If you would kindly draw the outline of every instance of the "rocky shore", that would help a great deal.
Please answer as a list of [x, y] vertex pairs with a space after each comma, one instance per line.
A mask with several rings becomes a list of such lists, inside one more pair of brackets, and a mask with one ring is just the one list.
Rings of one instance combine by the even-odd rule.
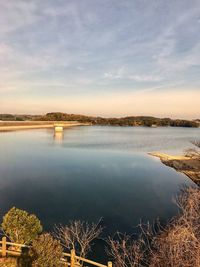
[[189, 157], [183, 156], [174, 156], [158, 152], [152, 152], [147, 154], [160, 158], [161, 162], [167, 166], [171, 167], [187, 176], [194, 182], [198, 185], [200, 185], [200, 162], [198, 159], [194, 159]]

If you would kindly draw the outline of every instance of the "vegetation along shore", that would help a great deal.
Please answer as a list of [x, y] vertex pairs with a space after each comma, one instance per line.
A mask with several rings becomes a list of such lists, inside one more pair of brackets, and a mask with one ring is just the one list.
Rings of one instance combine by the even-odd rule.
[[[155, 226], [145, 225], [139, 225], [141, 233], [136, 240], [131, 236], [126, 234], [116, 233], [117, 236], [104, 238], [107, 244], [106, 249], [108, 256], [108, 260], [107, 265], [88, 260], [86, 258], [94, 240], [101, 237], [102, 230], [101, 221], [97, 223], [92, 223], [77, 221], [73, 221], [66, 225], [55, 226], [52, 233], [44, 233], [41, 222], [34, 214], [30, 214], [23, 210], [12, 207], [2, 219], [1, 230], [4, 236], [1, 242], [0, 249], [1, 258], [0, 259], [0, 266], [5, 267], [61, 267], [68, 266], [73, 267], [88, 266], [88, 264], [101, 267], [125, 267], [187, 267], [199, 267], [200, 259], [200, 230], [199, 226], [200, 218], [200, 188], [186, 188], [180, 195], [177, 200], [177, 204], [181, 212], [169, 222], [164, 228], [157, 222]], [[5, 242], [6, 238], [12, 242]]]
[[[177, 198], [176, 203], [179, 209], [179, 213], [170, 221], [162, 225], [158, 221], [153, 225], [139, 225], [140, 233], [137, 238], [133, 238], [134, 234], [130, 235], [119, 233], [111, 237], [102, 236], [103, 231], [102, 222], [103, 218], [96, 223], [89, 223], [85, 221], [72, 221], [65, 225], [55, 225], [50, 234], [43, 231], [42, 223], [36, 216], [20, 209], [13, 207], [3, 216], [1, 226], [1, 233], [3, 237], [0, 243], [0, 266], [5, 267], [61, 267], [68, 266], [73, 267], [88, 266], [88, 264], [101, 267], [110, 267], [114, 266], [119, 267], [178, 267], [185, 266], [199, 267], [200, 261], [200, 230], [199, 226], [200, 220], [200, 188], [197, 186], [183, 189]], [[149, 154], [160, 158], [163, 163], [185, 174], [189, 177], [199, 186], [200, 156], [200, 141], [194, 141], [194, 146], [186, 151], [184, 156], [172, 156], [157, 152]], [[100, 239], [104, 239], [106, 246], [107, 258], [108, 262], [102, 264], [87, 259], [88, 254], [91, 249], [93, 241]]]
[[195, 147], [190, 149], [186, 150], [185, 155], [181, 156], [173, 156], [158, 152], [154, 152], [148, 153], [151, 155], [160, 158], [161, 161], [166, 165], [173, 168], [179, 172], [183, 173], [186, 175], [193, 181], [198, 185], [200, 185], [200, 143], [198, 140], [197, 142], [193, 142], [193, 143]]
[[139, 126], [156, 127], [161, 126], [182, 127], [200, 127], [200, 119], [192, 120], [175, 119], [165, 118], [158, 118], [150, 116], [132, 116], [117, 118], [107, 118], [101, 117], [89, 116], [74, 114], [70, 114], [58, 112], [52, 112], [45, 115], [22, 115], [4, 114], [0, 114], [0, 121], [33, 121], [31, 122], [38, 121], [48, 122], [55, 121], [76, 121], [80, 123], [89, 123], [93, 125], [99, 125], [134, 126]]

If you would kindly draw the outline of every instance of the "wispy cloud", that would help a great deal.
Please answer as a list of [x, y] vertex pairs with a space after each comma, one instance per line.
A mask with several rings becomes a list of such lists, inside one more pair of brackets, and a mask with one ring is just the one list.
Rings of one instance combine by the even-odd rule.
[[105, 72], [103, 76], [105, 79], [116, 80], [120, 79], [127, 80], [131, 80], [137, 82], [159, 82], [163, 80], [163, 77], [160, 76], [155, 74], [133, 74], [129, 72], [129, 71], [124, 68], [126, 67], [121, 67], [115, 71]]
[[200, 88], [199, 72], [200, 68], [200, 31], [199, 24], [200, 4], [198, 0], [184, 1], [180, 0], [174, 1], [162, 1], [152, 0], [150, 4], [145, 1], [114, 1], [88, 0], [83, 1], [75, 0], [44, 1], [34, 0], [27, 1], [20, 0], [16, 1], [0, 1], [0, 98], [1, 102], [0, 113], [2, 108], [2, 102], [9, 105], [9, 99], [13, 93], [16, 100], [24, 99], [37, 102], [42, 95], [54, 99], [56, 94], [60, 97], [76, 97], [80, 94], [87, 97], [94, 94], [98, 98], [100, 94], [109, 95], [119, 94], [127, 96], [132, 93], [168, 92], [172, 89], [184, 92]]
[[38, 18], [37, 12], [37, 6], [36, 1], [27, 1], [19, 0], [17, 1], [1, 1], [0, 4], [1, 15], [0, 18], [1, 32], [0, 30], [1, 35], [10, 34], [15, 31], [25, 26], [31, 25], [31, 24], [36, 22]]

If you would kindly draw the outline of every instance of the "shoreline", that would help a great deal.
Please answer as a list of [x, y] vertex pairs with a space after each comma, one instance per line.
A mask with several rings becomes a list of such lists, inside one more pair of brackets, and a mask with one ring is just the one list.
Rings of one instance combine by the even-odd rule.
[[199, 160], [184, 156], [174, 156], [159, 152], [149, 152], [148, 154], [152, 156], [156, 157], [160, 159], [162, 163], [169, 167], [173, 168], [177, 171], [184, 174], [188, 177], [195, 183], [199, 186], [200, 186], [200, 162]]
[[74, 121], [67, 121], [63, 122], [57, 121], [19, 121], [20, 122], [12, 121], [0, 121], [0, 132], [11, 131], [25, 130], [32, 129], [39, 129], [50, 128], [54, 128], [56, 124], [62, 124], [63, 128], [73, 127], [78, 126], [87, 126], [90, 124], [76, 122]]

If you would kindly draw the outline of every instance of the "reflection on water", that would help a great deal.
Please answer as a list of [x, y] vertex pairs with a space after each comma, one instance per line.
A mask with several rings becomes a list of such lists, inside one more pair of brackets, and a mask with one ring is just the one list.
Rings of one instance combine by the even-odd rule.
[[64, 131], [54, 131], [54, 138], [55, 142], [60, 143], [62, 143], [64, 138]]
[[166, 128], [98, 127], [77, 127], [64, 130], [64, 136], [62, 132], [54, 133], [49, 129], [0, 133], [0, 201], [1, 205], [0, 216], [13, 206], [21, 208], [34, 213], [40, 218], [46, 230], [51, 230], [55, 223], [66, 223], [70, 220], [79, 219], [93, 221], [98, 221], [102, 216], [106, 234], [111, 234], [118, 230], [122, 232], [132, 232], [133, 227], [139, 223], [141, 218], [143, 222], [152, 221], [158, 217], [164, 221], [170, 218], [178, 212], [172, 200], [183, 184], [193, 184], [188, 178], [172, 169], [162, 165], [158, 159], [148, 156], [146, 152], [158, 150], [164, 152], [179, 153], [190, 145], [190, 140], [197, 139], [200, 129]]

